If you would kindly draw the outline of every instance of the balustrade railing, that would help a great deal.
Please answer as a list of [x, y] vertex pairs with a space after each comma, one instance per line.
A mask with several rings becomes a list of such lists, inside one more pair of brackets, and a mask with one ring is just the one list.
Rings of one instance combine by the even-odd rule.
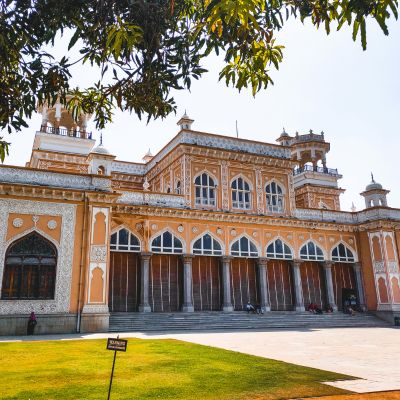
[[297, 175], [304, 172], [314, 172], [331, 175], [334, 176], [338, 176], [339, 174], [337, 169], [335, 169], [324, 167], [318, 167], [320, 166], [315, 167], [310, 165], [304, 165], [306, 166], [295, 168], [293, 171], [293, 175]]
[[40, 129], [40, 132], [57, 135], [64, 136], [79, 138], [84, 139], [92, 139], [92, 133], [81, 130], [76, 129], [72, 129], [60, 128], [42, 125]]

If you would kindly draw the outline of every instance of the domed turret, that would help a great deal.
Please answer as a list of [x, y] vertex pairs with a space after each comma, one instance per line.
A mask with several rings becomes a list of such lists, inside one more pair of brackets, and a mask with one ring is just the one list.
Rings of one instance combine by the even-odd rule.
[[382, 185], [374, 180], [373, 174], [371, 172], [371, 182], [366, 187], [365, 191], [360, 194], [365, 198], [365, 202], [366, 208], [376, 207], [381, 206], [388, 207], [386, 195], [391, 191], [383, 189]]
[[95, 174], [101, 175], [105, 175], [109, 176], [111, 173], [112, 162], [115, 158], [115, 156], [111, 154], [109, 150], [104, 147], [102, 133], [100, 136], [100, 142], [98, 146], [93, 149], [90, 153], [88, 158], [89, 162], [90, 169], [90, 173]]

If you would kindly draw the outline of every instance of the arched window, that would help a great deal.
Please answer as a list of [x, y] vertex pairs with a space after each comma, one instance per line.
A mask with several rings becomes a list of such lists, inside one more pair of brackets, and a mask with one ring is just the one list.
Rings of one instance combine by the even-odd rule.
[[312, 260], [323, 261], [324, 259], [323, 251], [311, 241], [307, 243], [301, 248], [300, 253], [300, 258], [303, 260]]
[[42, 299], [54, 299], [56, 271], [57, 257], [57, 251], [54, 245], [49, 241], [34, 231], [11, 244], [6, 252], [1, 299], [19, 299], [23, 300]]
[[97, 174], [100, 175], [105, 175], [105, 167], [101, 165], [100, 165], [97, 170]]
[[181, 194], [181, 182], [179, 181], [177, 181], [175, 191], [176, 194]]
[[182, 253], [183, 249], [182, 242], [176, 237], [166, 230], [165, 232], [153, 239], [151, 246], [151, 251], [158, 253]]
[[232, 207], [240, 209], [250, 209], [251, 199], [250, 189], [249, 185], [243, 178], [239, 177], [233, 181], [231, 185], [232, 193]]
[[214, 181], [207, 173], [203, 173], [195, 179], [195, 203], [199, 205], [216, 206], [216, 186]]
[[221, 246], [218, 241], [208, 234], [205, 234], [200, 238], [195, 241], [193, 245], [193, 254], [208, 255], [222, 255], [222, 251]]
[[353, 253], [342, 243], [339, 244], [339, 245], [332, 250], [332, 259], [333, 261], [344, 262], [354, 262], [355, 260]]
[[269, 244], [267, 248], [266, 255], [268, 258], [283, 259], [291, 259], [293, 258], [292, 253], [290, 249], [281, 239], [278, 239], [273, 242]]
[[251, 241], [245, 236], [243, 236], [232, 244], [231, 249], [231, 255], [242, 257], [258, 257], [258, 251], [254, 243]]
[[266, 195], [267, 209], [269, 212], [278, 213], [282, 213], [284, 210], [284, 197], [282, 188], [277, 183], [273, 182], [272, 182], [266, 186]]
[[141, 248], [139, 239], [134, 235], [124, 228], [123, 228], [116, 232], [111, 235], [110, 250], [121, 251], [140, 252]]

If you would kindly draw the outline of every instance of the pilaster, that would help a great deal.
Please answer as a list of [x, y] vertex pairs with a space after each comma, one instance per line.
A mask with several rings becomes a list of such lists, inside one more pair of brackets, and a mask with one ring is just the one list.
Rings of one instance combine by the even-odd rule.
[[356, 287], [360, 306], [365, 312], [366, 308], [363, 282], [362, 275], [362, 267], [360, 262], [355, 262], [353, 265], [353, 269], [355, 277], [356, 283]]
[[141, 263], [141, 280], [140, 285], [141, 283], [140, 299], [139, 308], [139, 312], [151, 312], [151, 308], [149, 302], [149, 277], [150, 261], [152, 253], [141, 253], [140, 257]]
[[182, 255], [183, 263], [183, 301], [182, 312], [194, 312], [194, 308], [192, 296], [192, 261], [194, 257], [193, 255]]
[[233, 257], [224, 256], [226, 257], [222, 257], [222, 265], [223, 287], [223, 311], [228, 312], [234, 311], [233, 310], [232, 299], [231, 295], [230, 272], [230, 267], [231, 261]]
[[327, 302], [329, 306], [334, 310], [332, 311], [337, 311], [338, 309], [335, 301], [332, 277], [332, 270], [333, 262], [329, 261], [326, 261], [322, 264], [324, 271], [326, 290]]
[[305, 311], [304, 301], [303, 294], [301, 277], [300, 268], [302, 261], [300, 260], [293, 260], [291, 264], [293, 276], [295, 292], [295, 311]]
[[267, 275], [267, 265], [268, 259], [266, 258], [259, 258], [257, 261], [258, 270], [258, 274], [260, 293], [260, 305], [263, 312], [267, 312], [271, 311], [271, 307], [270, 306], [268, 290]]

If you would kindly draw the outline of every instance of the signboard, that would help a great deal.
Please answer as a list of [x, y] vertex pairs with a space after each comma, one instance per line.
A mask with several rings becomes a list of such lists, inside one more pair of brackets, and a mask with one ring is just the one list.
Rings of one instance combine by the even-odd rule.
[[108, 350], [121, 351], [126, 352], [127, 344], [127, 340], [122, 339], [108, 338], [107, 344], [107, 348]]

